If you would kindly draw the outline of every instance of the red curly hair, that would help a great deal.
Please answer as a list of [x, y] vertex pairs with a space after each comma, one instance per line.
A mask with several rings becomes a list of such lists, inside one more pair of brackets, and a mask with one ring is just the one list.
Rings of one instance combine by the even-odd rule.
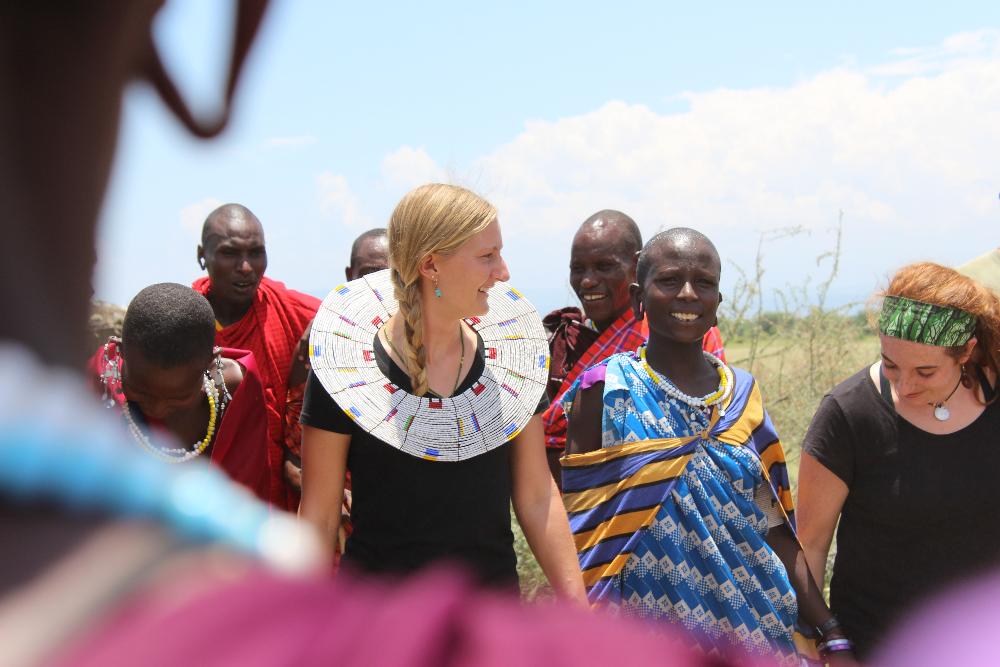
[[[973, 351], [970, 363], [991, 369], [994, 378], [1000, 377], [1000, 299], [990, 290], [976, 281], [950, 268], [931, 262], [921, 262], [908, 265], [898, 270], [892, 278], [888, 287], [879, 296], [897, 296], [936, 305], [954, 308], [970, 313], [976, 317], [975, 337], [978, 342]], [[949, 348], [949, 354], [957, 358], [965, 352], [965, 346]]]

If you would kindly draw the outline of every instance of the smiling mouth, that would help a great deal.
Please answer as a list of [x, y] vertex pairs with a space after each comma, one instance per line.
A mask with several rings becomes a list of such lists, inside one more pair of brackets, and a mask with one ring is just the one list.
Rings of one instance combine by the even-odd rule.
[[582, 301], [587, 302], [592, 302], [602, 300], [606, 298], [606, 295], [592, 294], [584, 294], [582, 297]]
[[684, 313], [676, 312], [674, 313], [670, 313], [671, 317], [681, 321], [687, 322], [691, 322], [699, 318], [700, 316], [696, 314], [690, 313]]

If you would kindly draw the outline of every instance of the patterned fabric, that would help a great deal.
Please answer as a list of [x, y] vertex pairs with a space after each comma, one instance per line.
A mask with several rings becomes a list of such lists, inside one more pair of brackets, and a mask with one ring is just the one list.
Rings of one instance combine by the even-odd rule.
[[[294, 352], [305, 329], [316, 313], [321, 301], [314, 297], [286, 288], [283, 283], [264, 277], [260, 282], [252, 307], [242, 319], [216, 332], [216, 345], [249, 350], [254, 354], [263, 384], [267, 414], [269, 443], [268, 458], [271, 474], [270, 500], [275, 506], [293, 511], [297, 508], [297, 493], [284, 482], [283, 465], [283, 436], [287, 383]], [[193, 283], [192, 288], [207, 296], [211, 289], [209, 278], [201, 278]]]
[[644, 322], [636, 320], [630, 309], [600, 334], [578, 359], [573, 367], [565, 376], [550, 405], [543, 414], [543, 419], [546, 447], [560, 449], [565, 449], [567, 426], [567, 422], [564, 409], [558, 398], [575, 383], [580, 374], [589, 367], [600, 362], [617, 353], [636, 349], [645, 343]]
[[735, 389], [724, 410], [707, 415], [667, 396], [644, 370], [636, 353], [616, 354], [600, 366], [588, 370], [563, 398], [564, 408], [570, 407], [577, 391], [603, 381], [602, 449], [562, 457], [564, 498], [591, 602], [604, 604], [625, 614], [682, 623], [706, 651], [734, 644], [755, 655], [772, 655], [783, 664], [799, 664], [793, 638], [798, 605], [784, 566], [765, 540], [769, 521], [754, 497], [761, 484], [768, 484], [790, 526], [795, 527], [791, 497], [781, 444], [763, 405], [759, 387], [747, 372], [734, 368]]
[[945, 347], [961, 346], [967, 343], [975, 331], [976, 319], [972, 314], [958, 309], [926, 303], [898, 296], [886, 296], [883, 301], [879, 322], [879, 329], [882, 334], [896, 338], [924, 344]]

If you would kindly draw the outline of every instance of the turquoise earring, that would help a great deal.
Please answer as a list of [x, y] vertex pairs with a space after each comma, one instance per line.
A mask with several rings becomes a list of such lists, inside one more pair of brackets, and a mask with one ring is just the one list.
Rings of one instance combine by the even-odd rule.
[[442, 297], [442, 292], [438, 285], [438, 279], [435, 275], [434, 280], [434, 284], [435, 286], [434, 293], [437, 299]]

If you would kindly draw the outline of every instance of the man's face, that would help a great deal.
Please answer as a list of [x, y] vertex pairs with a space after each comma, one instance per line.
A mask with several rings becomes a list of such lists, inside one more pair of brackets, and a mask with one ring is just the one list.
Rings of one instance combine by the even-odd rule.
[[351, 265], [346, 269], [347, 280], [354, 280], [375, 272], [388, 268], [388, 253], [387, 238], [383, 236], [367, 237], [359, 244], [358, 253], [352, 257]]
[[587, 228], [577, 233], [572, 244], [570, 266], [570, 284], [580, 301], [587, 317], [591, 319], [599, 330], [603, 330], [630, 308], [629, 285], [635, 281], [635, 257], [623, 249], [622, 240], [613, 227], [599, 228]]
[[216, 223], [201, 252], [212, 284], [211, 290], [213, 298], [237, 305], [250, 304], [253, 300], [258, 286], [267, 266], [267, 258], [262, 227], [256, 220], [232, 217]]

